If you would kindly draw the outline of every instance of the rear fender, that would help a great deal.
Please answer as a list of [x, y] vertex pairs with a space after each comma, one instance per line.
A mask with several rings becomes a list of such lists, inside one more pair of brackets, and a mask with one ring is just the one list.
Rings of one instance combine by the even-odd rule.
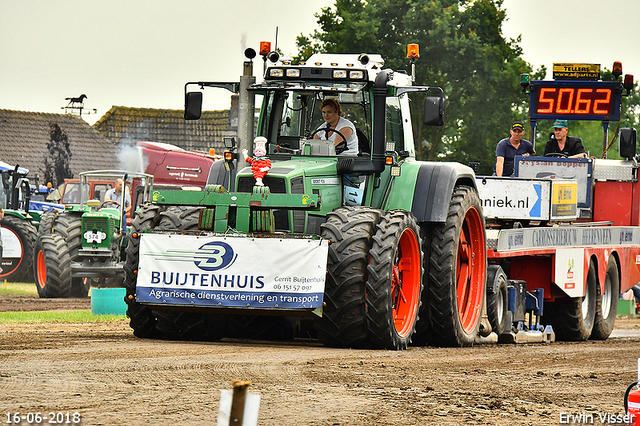
[[438, 162], [419, 162], [419, 169], [416, 177], [411, 211], [419, 222], [435, 222], [442, 223], [446, 221], [453, 192], [456, 186], [462, 185], [471, 187], [477, 190], [474, 171], [469, 167], [455, 162], [442, 163]]

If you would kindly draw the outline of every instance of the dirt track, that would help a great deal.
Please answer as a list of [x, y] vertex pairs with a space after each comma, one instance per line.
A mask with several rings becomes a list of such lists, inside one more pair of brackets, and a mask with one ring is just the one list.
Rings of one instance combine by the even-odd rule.
[[[225, 340], [217, 343], [175, 342], [136, 339], [125, 321], [84, 324], [0, 324], [0, 357], [1, 421], [6, 424], [8, 413], [79, 412], [84, 425], [216, 424], [220, 389], [231, 389], [231, 379], [250, 380], [249, 392], [261, 394], [259, 425], [408, 425], [515, 424], [538, 425], [569, 424], [567, 415], [593, 417], [593, 424], [607, 424], [599, 416], [623, 414], [623, 397], [626, 386], [636, 379], [637, 358], [640, 354], [640, 319], [626, 319], [617, 321], [616, 336], [607, 341], [526, 345], [478, 345], [472, 348], [412, 348], [401, 352], [333, 349], [323, 347], [315, 340], [305, 340], [283, 343]], [[0, 300], [3, 309], [22, 303], [24, 309], [61, 309], [64, 301], [9, 301], [4, 295]], [[69, 300], [75, 310], [83, 302], [88, 310], [89, 300]]]

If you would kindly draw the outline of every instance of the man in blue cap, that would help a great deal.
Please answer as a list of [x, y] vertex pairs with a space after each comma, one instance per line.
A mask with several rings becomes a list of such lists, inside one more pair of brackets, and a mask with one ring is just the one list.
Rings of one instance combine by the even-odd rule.
[[510, 131], [510, 137], [500, 140], [496, 149], [496, 159], [495, 172], [496, 176], [511, 176], [514, 171], [514, 160], [516, 155], [526, 156], [536, 154], [533, 145], [530, 141], [523, 139], [524, 131], [524, 126], [522, 122], [517, 121], [512, 124]]
[[583, 146], [581, 138], [567, 136], [568, 130], [568, 125], [567, 120], [558, 119], [553, 123], [554, 130], [554, 134], [545, 146], [544, 156], [559, 156], [571, 158], [587, 158], [586, 152]]

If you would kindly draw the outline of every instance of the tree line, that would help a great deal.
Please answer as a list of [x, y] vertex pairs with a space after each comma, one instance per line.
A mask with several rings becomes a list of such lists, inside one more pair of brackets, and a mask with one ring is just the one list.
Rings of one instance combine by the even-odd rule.
[[[502, 0], [336, 0], [334, 6], [324, 8], [316, 15], [319, 28], [311, 34], [297, 36], [298, 53], [294, 61], [304, 60], [314, 53], [379, 53], [385, 60], [385, 65], [392, 69], [406, 69], [408, 62], [406, 55], [406, 44], [415, 43], [420, 44], [420, 57], [416, 63], [416, 85], [440, 86], [444, 91], [446, 102], [446, 118], [444, 127], [423, 127], [417, 110], [413, 119], [418, 159], [480, 163], [480, 174], [491, 174], [495, 160], [495, 148], [499, 140], [509, 136], [510, 123], [517, 120], [528, 122], [528, 95], [524, 94], [520, 84], [520, 73], [531, 74], [531, 80], [545, 80], [547, 68], [542, 66], [536, 70], [522, 58], [521, 38], [507, 40], [502, 33], [502, 26], [506, 19], [506, 10], [502, 8]], [[571, 122], [569, 134], [582, 137], [587, 150], [597, 158], [602, 153], [604, 136], [600, 122]], [[637, 126], [640, 97], [635, 93], [623, 99], [623, 112], [620, 123], [610, 123], [609, 142], [615, 137], [615, 128]], [[537, 128], [536, 149], [541, 152], [552, 129], [552, 122], [540, 121]], [[612, 144], [608, 158], [617, 158], [617, 149]], [[602, 79], [613, 78], [610, 71], [604, 70]], [[532, 132], [527, 125], [529, 139]]]

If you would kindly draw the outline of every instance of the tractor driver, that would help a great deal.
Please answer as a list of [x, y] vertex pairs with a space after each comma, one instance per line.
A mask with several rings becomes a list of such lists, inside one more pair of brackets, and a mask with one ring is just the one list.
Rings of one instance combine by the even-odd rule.
[[336, 154], [341, 155], [358, 155], [358, 141], [354, 124], [342, 116], [342, 109], [338, 100], [333, 98], [326, 98], [321, 105], [321, 109], [324, 122], [318, 129], [336, 129], [340, 134], [329, 130], [316, 132], [314, 139], [330, 140], [334, 142], [336, 149]]
[[544, 156], [555, 156], [559, 155], [568, 157], [569, 158], [587, 158], [587, 154], [583, 146], [581, 138], [567, 136], [568, 130], [568, 124], [566, 120], [557, 119], [554, 123], [554, 134], [545, 145]]
[[[119, 207], [121, 205], [123, 198], [123, 179], [117, 179], [115, 187], [108, 190], [105, 194], [105, 204], [107, 205], [111, 204]], [[124, 215], [127, 216], [130, 214], [131, 208], [131, 200], [128, 191], [124, 191]]]
[[496, 150], [496, 159], [495, 172], [496, 176], [512, 176], [514, 172], [514, 164], [516, 155], [526, 156], [535, 154], [534, 146], [530, 141], [523, 139], [524, 131], [524, 126], [522, 122], [516, 121], [511, 126], [509, 138], [505, 138], [499, 141]]

